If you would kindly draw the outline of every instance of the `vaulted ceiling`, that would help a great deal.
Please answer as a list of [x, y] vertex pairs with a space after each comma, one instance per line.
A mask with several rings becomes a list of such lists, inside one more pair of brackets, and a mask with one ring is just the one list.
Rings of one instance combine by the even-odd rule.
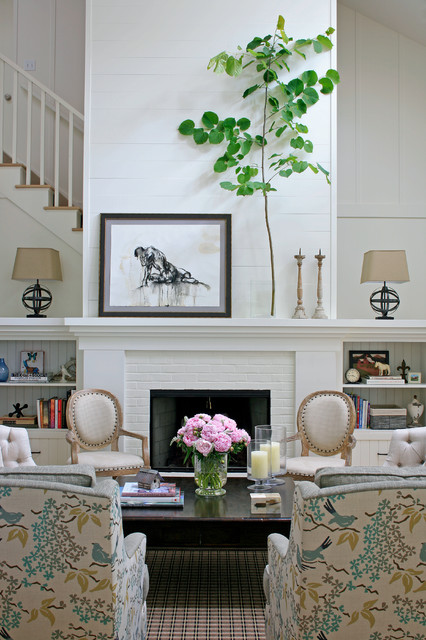
[[426, 0], [339, 0], [340, 3], [351, 8], [401, 34], [426, 46]]

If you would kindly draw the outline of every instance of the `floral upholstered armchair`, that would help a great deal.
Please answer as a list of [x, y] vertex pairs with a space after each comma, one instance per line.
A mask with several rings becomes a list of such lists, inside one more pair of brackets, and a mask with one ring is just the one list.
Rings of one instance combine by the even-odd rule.
[[424, 470], [418, 468], [390, 469], [363, 467], [329, 469], [316, 473], [315, 482], [301, 482], [296, 485], [290, 539], [275, 533], [268, 537], [268, 565], [265, 570], [264, 582], [266, 599], [266, 640], [388, 640], [392, 639], [421, 640], [426, 638], [426, 478]]
[[118, 483], [111, 479], [96, 482], [94, 468], [82, 465], [59, 467], [28, 467], [16, 469], [0, 469], [0, 637], [15, 640], [74, 640], [78, 638], [90, 640], [144, 640], [146, 633], [146, 597], [148, 589], [148, 571], [145, 563], [146, 539], [142, 533], [136, 533], [123, 537]]

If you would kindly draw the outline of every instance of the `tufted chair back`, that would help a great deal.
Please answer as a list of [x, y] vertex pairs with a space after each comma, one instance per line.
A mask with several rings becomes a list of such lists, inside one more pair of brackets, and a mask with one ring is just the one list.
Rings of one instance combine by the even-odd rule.
[[[353, 435], [356, 419], [355, 409], [352, 400], [344, 393], [332, 390], [322, 390], [310, 394], [302, 402], [297, 413], [297, 433], [286, 441], [300, 440], [302, 448], [301, 456], [287, 459], [287, 474], [296, 480], [312, 479], [318, 469], [327, 466], [347, 466], [351, 464], [351, 452], [356, 442]], [[341, 456], [336, 458], [337, 453]]]
[[421, 465], [426, 466], [426, 427], [415, 427], [417, 428], [398, 429], [393, 432], [388, 453], [383, 466], [400, 467], [411, 467]]
[[[131, 475], [138, 472], [142, 467], [149, 467], [148, 441], [147, 436], [127, 431], [122, 427], [123, 417], [121, 407], [117, 398], [108, 391], [100, 389], [84, 389], [73, 393], [67, 404], [66, 414], [68, 430], [67, 439], [71, 446], [71, 464], [86, 464], [94, 467], [98, 476], [110, 476]], [[119, 436], [128, 436], [142, 441], [142, 455], [119, 450]]]
[[26, 429], [18, 427], [11, 427], [0, 424], [0, 467], [16, 467], [21, 465], [36, 466], [31, 454], [31, 448], [29, 438]]

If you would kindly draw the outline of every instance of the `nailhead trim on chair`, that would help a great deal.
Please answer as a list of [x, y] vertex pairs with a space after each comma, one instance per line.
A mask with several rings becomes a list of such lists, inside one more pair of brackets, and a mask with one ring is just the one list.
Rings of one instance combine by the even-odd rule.
[[[115, 417], [115, 427], [113, 432], [110, 437], [101, 442], [95, 444], [86, 442], [82, 439], [78, 433], [76, 433], [78, 441], [88, 448], [98, 449], [102, 446], [107, 445], [113, 440], [116, 433], [118, 429], [118, 418], [116, 406], [110, 396], [102, 393], [90, 391], [86, 393], [80, 393], [80, 397], [98, 395], [107, 398], [112, 403], [114, 411]], [[72, 408], [73, 423], [75, 424], [75, 405], [73, 405]]]
[[[347, 420], [347, 426], [345, 434], [338, 446], [334, 448], [326, 449], [321, 449], [310, 440], [306, 432], [304, 422], [304, 411], [307, 406], [313, 401], [317, 398], [322, 396], [320, 394], [316, 394], [316, 395], [306, 402], [303, 411], [301, 418], [301, 423], [306, 441], [308, 442], [311, 448], [319, 452], [328, 453], [333, 451], [338, 452], [340, 451], [343, 443], [347, 438], [350, 433], [350, 416], [348, 402], [352, 402], [348, 397], [347, 401], [344, 397], [343, 399], [348, 407]], [[334, 396], [342, 399], [341, 395], [329, 393], [324, 395], [324, 397]]]

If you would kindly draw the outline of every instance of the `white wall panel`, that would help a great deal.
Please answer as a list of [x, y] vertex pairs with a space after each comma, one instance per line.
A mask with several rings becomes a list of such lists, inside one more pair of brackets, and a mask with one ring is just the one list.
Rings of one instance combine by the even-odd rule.
[[369, 249], [406, 249], [411, 279], [410, 283], [395, 286], [401, 297], [401, 307], [395, 314], [398, 319], [426, 318], [426, 300], [418, 293], [423, 290], [422, 277], [426, 269], [426, 255], [424, 249], [426, 226], [426, 194], [424, 188], [426, 161], [424, 150], [426, 131], [424, 108], [426, 97], [426, 48], [394, 31], [346, 7], [338, 4], [338, 50], [339, 70], [342, 78], [338, 103], [338, 158], [339, 168], [337, 245], [338, 249], [338, 318], [371, 318], [373, 313], [369, 305], [369, 297], [375, 285], [359, 285], [363, 255]]
[[[267, 12], [255, 0], [230, 2], [219, 0], [206, 19], [206, 5], [192, 0], [182, 3], [167, 0], [159, 7], [156, 3], [125, 1], [93, 0], [87, 3], [89, 16], [87, 42], [90, 118], [87, 190], [90, 220], [85, 227], [85, 245], [91, 247], [86, 269], [87, 313], [96, 313], [97, 265], [99, 214], [103, 212], [178, 213], [233, 213], [233, 257], [234, 263], [233, 316], [257, 315], [258, 291], [269, 287], [269, 258], [263, 216], [263, 200], [258, 197], [240, 199], [220, 189], [220, 180], [232, 179], [231, 173], [212, 176], [212, 163], [224, 151], [212, 146], [198, 147], [177, 132], [178, 124], [188, 117], [198, 123], [205, 110], [215, 110], [222, 118], [231, 115], [252, 117], [251, 100], [241, 106], [240, 96], [250, 81], [243, 78], [236, 80], [214, 74], [206, 69], [209, 58], [222, 50], [234, 50], [238, 44], [244, 45], [251, 37], [273, 32], [278, 14], [284, 14], [288, 34], [297, 37], [315, 36], [331, 26], [334, 0], [304, 0], [296, 5], [289, 0], [269, 2]], [[331, 220], [330, 188], [322, 177], [307, 173], [276, 184], [279, 190], [269, 198], [277, 272], [277, 316], [290, 317], [294, 311], [297, 274], [293, 255], [302, 247], [312, 261], [319, 248], [329, 252]], [[306, 118], [315, 147], [314, 160], [329, 168], [331, 153], [331, 121], [332, 99], [325, 95]], [[312, 57], [311, 67], [323, 73], [333, 65], [334, 52]], [[330, 271], [324, 267], [324, 283], [326, 305], [330, 298]], [[310, 287], [315, 289], [315, 272], [309, 275]], [[306, 68], [302, 60], [297, 60], [297, 71]]]

